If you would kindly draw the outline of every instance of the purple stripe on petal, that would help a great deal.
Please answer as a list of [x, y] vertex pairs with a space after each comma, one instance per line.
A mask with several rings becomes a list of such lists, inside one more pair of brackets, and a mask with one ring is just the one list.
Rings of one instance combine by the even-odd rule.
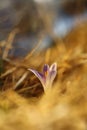
[[55, 78], [57, 73], [57, 63], [53, 63], [50, 68], [50, 73], [49, 76], [52, 83]]
[[36, 76], [40, 81], [42, 84], [44, 88], [46, 81], [46, 80], [43, 74], [37, 71], [32, 69], [27, 69], [29, 70], [36, 75]]
[[49, 77], [50, 75], [50, 80], [53, 81], [55, 79], [57, 72], [58, 71], [50, 71]]
[[43, 68], [43, 73], [50, 71], [49, 70], [49, 65], [45, 64]]
[[41, 73], [33, 69], [27, 69], [29, 70], [35, 74], [39, 79], [44, 79], [44, 75]]

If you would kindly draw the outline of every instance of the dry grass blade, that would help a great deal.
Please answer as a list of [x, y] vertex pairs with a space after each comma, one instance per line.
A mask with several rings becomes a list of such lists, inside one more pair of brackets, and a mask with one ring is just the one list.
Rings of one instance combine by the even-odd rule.
[[14, 90], [24, 81], [27, 76], [29, 72], [28, 71], [23, 74], [23, 75], [13, 87], [13, 91]]
[[25, 60], [28, 60], [35, 52], [41, 44], [44, 37], [45, 36], [41, 36], [41, 39], [40, 37], [39, 41], [32, 50], [25, 58]]
[[15, 66], [17, 68], [18, 67], [27, 69], [29, 66], [22, 63], [23, 61], [24, 63], [24, 59], [21, 63], [19, 61], [17, 62], [11, 60], [7, 58], [4, 58], [6, 59], [2, 59], [7, 62], [11, 65]]
[[15, 36], [18, 32], [18, 29], [13, 30], [11, 33], [10, 33], [6, 42], [6, 44], [3, 54], [2, 58], [4, 59], [7, 58], [9, 51], [12, 47], [12, 44]]
[[39, 84], [40, 83], [33, 85], [26, 88], [23, 88], [17, 91], [18, 93], [22, 93], [29, 90], [34, 88], [38, 86]]
[[5, 72], [6, 73], [1, 74], [0, 78], [2, 78], [12, 73], [16, 70], [16, 67], [14, 67], [10, 69]]

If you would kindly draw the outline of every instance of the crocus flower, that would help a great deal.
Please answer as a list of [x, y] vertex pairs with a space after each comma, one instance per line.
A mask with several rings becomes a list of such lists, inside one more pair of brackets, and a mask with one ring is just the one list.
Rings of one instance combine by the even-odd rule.
[[55, 79], [57, 72], [57, 63], [53, 63], [49, 68], [49, 65], [47, 64], [44, 65], [42, 73], [39, 72], [33, 69], [27, 69], [29, 70], [35, 74], [38, 78], [42, 84], [42, 85], [44, 89], [45, 92], [47, 89], [52, 87], [53, 80]]

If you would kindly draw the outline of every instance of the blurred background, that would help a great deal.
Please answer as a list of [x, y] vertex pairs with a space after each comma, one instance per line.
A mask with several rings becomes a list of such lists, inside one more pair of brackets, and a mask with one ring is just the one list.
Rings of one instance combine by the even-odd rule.
[[41, 43], [39, 50], [45, 49], [47, 48], [54, 43], [54, 39], [63, 38], [70, 33], [72, 29], [76, 27], [79, 23], [86, 22], [87, 20], [87, 0], [0, 0], [0, 45], [2, 46], [2, 50], [4, 50], [4, 45], [9, 44], [9, 42], [12, 42], [12, 44], [11, 48], [9, 52], [9, 55], [13, 57], [20, 57], [24, 56], [33, 49], [36, 45], [41, 39]]

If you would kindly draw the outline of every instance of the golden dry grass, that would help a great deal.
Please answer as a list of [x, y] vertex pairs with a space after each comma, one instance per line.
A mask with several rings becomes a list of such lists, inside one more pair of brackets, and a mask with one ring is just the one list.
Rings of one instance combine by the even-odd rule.
[[[49, 48], [45, 51], [36, 53], [32, 53], [27, 56], [23, 59], [7, 59], [7, 57], [5, 54], [4, 61], [4, 72], [1, 74], [0, 79], [2, 86], [1, 84], [0, 101], [0, 130], [56, 130], [86, 130], [87, 128], [87, 44], [87, 23], [83, 23], [85, 24], [80, 25], [75, 29], [67, 36], [62, 40], [58, 39], [57, 38], [56, 42], [54, 46]], [[58, 66], [58, 73], [54, 82], [54, 84], [51, 90], [50, 90], [45, 94], [44, 94], [42, 85], [41, 84], [37, 78], [30, 72], [27, 69], [32, 67], [33, 68], [40, 71], [44, 64], [44, 63], [48, 63], [49, 65], [54, 62], [57, 62]]]

